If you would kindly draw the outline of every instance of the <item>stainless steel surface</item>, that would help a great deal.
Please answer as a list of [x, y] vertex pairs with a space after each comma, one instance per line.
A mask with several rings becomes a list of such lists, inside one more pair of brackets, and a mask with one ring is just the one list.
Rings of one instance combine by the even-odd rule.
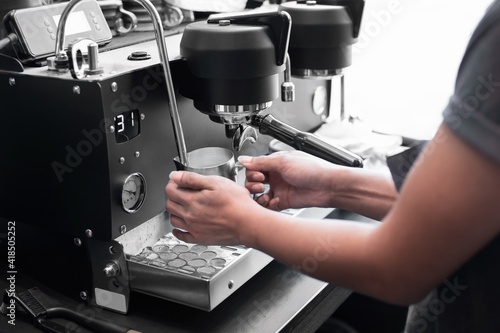
[[[256, 142], [258, 138], [258, 134], [256, 129], [250, 126], [243, 125], [239, 125], [235, 131], [234, 130], [233, 141], [233, 149], [236, 151], [240, 151], [243, 147], [244, 143], [248, 141], [248, 142], [253, 143], [252, 144]], [[226, 132], [227, 134], [227, 129]]]
[[[152, 249], [146, 249], [138, 255], [128, 257], [128, 265], [131, 273], [135, 278], [131, 280], [131, 289], [162, 298], [208, 311], [212, 310], [265, 266], [272, 261], [272, 258], [258, 251], [236, 247], [199, 246], [201, 245], [182, 243], [170, 234], [166, 234]], [[152, 250], [157, 249], [158, 253]]]
[[[97, 44], [90, 39], [79, 39], [69, 43], [68, 48], [67, 57], [69, 61], [69, 66], [72, 76], [76, 79], [82, 78], [89, 73], [90, 65], [90, 59], [89, 52], [91, 44]], [[92, 61], [95, 61], [95, 57], [94, 57]]]
[[287, 64], [286, 65], [284, 73], [284, 82], [282, 83], [281, 90], [281, 100], [284, 102], [291, 102], [295, 101], [295, 87], [292, 81], [291, 80], [291, 62], [289, 54], [287, 52], [285, 64]]
[[212, 117], [219, 122], [227, 125], [244, 124], [248, 123], [252, 115], [258, 113], [267, 109], [272, 105], [272, 101], [249, 105], [206, 105], [202, 106], [197, 104], [197, 108], [202, 112]]
[[102, 74], [103, 72], [103, 68], [99, 66], [98, 53], [98, 44], [94, 42], [88, 45], [88, 67], [85, 71], [86, 76], [87, 75], [95, 75]]
[[66, 24], [67, 20], [73, 9], [81, 0], [71, 0], [67, 5], [61, 15], [58, 26], [56, 34], [55, 47], [55, 62], [62, 61], [66, 61], [68, 58], [66, 52], [64, 51], [65, 39]]
[[169, 98], [169, 107], [171, 116], [175, 139], [180, 160], [185, 165], [187, 165], [187, 151], [184, 136], [177, 106], [175, 90], [173, 84], [170, 69], [169, 60], [163, 28], [161, 19], [155, 7], [147, 0], [135, 0], [138, 2], [147, 10], [153, 21], [158, 49], [160, 55], [160, 59], [162, 64], [167, 85], [167, 91]]
[[[104, 73], [98, 76], [81, 78], [81, 81], [104, 81], [110, 78], [119, 78], [126, 74], [143, 69], [148, 66], [153, 66], [161, 63], [157, 45], [155, 41], [148, 41], [139, 44], [122, 47], [108, 52], [101, 52], [99, 55], [99, 63], [104, 69]], [[56, 79], [66, 80], [70, 79], [66, 74], [55, 72], [48, 72], [46, 67], [26, 67], [24, 72], [20, 75], [46, 77], [50, 77]], [[165, 41], [170, 55], [171, 61], [180, 59], [179, 50], [179, 45], [182, 34], [169, 36]], [[150, 59], [139, 61], [126, 61], [129, 55], [139, 49], [151, 55]], [[151, 80], [155, 80], [163, 82], [163, 78], [159, 76], [161, 73], [151, 73]]]
[[119, 243], [124, 247], [124, 252], [128, 254], [137, 254], [144, 248], [148, 246], [152, 246], [155, 242], [166, 234], [171, 231], [172, 228], [169, 222], [169, 215], [166, 213], [162, 213], [143, 223], [137, 227], [119, 236], [116, 240]]
[[[134, 253], [127, 253], [127, 261], [131, 277], [131, 289], [137, 291], [208, 311], [212, 310], [273, 260], [270, 256], [254, 249], [237, 246], [208, 246], [186, 243], [179, 240], [169, 233], [160, 238], [157, 242]], [[325, 218], [333, 209], [312, 208], [310, 209], [293, 209], [282, 211], [283, 214], [312, 218]]]
[[293, 76], [307, 79], [324, 80], [330, 79], [333, 77], [338, 75], [342, 75], [343, 71], [342, 69], [337, 69], [333, 70], [329, 69], [300, 69], [294, 68], [293, 71]]
[[103, 270], [105, 275], [109, 278], [118, 276], [120, 272], [120, 268], [115, 262], [107, 264]]
[[[189, 152], [187, 156], [188, 160], [188, 165], [178, 165], [178, 169], [186, 170], [198, 173], [204, 175], [215, 175], [225, 177], [235, 181], [237, 180], [238, 171], [242, 168], [240, 164], [235, 162], [234, 153], [228, 149], [220, 147], [204, 147], [193, 151]], [[173, 159], [176, 163], [180, 163], [177, 157]]]

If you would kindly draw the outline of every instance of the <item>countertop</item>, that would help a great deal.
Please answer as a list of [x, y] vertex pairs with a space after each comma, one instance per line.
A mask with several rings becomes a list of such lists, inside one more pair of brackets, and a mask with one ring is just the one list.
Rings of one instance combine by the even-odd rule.
[[[48, 304], [59, 305], [73, 309], [90, 317], [97, 317], [143, 332], [153, 333], [168, 332], [218, 332], [257, 332], [261, 333], [272, 332], [313, 332], [351, 295], [349, 290], [325, 283], [309, 277], [287, 267], [278, 262], [273, 261], [237, 291], [211, 312], [207, 312], [139, 293], [132, 293], [129, 312], [125, 315], [90, 306], [67, 297], [43, 285], [35, 279], [20, 272], [16, 273], [15, 288], [19, 291], [36, 287], [48, 296]], [[0, 332], [18, 333], [43, 332], [30, 324], [27, 315], [18, 307], [15, 312], [15, 326], [8, 323], [11, 318], [0, 315]], [[9, 286], [5, 267], [0, 272], [0, 286], [3, 290]], [[56, 320], [66, 327], [78, 327], [63, 320]], [[80, 328], [76, 332], [86, 333], [91, 331]]]

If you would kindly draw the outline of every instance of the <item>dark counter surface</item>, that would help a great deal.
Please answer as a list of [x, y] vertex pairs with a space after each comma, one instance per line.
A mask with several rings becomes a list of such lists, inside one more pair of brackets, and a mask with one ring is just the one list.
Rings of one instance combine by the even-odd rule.
[[[153, 333], [176, 332], [218, 332], [257, 332], [261, 333], [272, 332], [313, 332], [350, 296], [350, 291], [316, 280], [284, 266], [275, 260], [265, 268], [210, 313], [139, 293], [132, 293], [129, 312], [125, 315], [90, 306], [65, 296], [41, 284], [34, 279], [17, 271], [15, 287], [18, 291], [38, 287], [47, 297], [47, 304], [59, 305], [74, 309], [90, 317], [98, 317], [143, 332]], [[15, 326], [8, 323], [10, 318], [0, 315], [0, 332], [17, 333], [42, 332], [30, 324], [27, 315], [18, 307], [15, 314]], [[0, 286], [3, 291], [8, 285], [6, 267], [2, 265], [0, 276]], [[63, 326], [76, 328], [74, 324], [58, 320]], [[90, 331], [78, 327], [75, 332], [85, 333]]]

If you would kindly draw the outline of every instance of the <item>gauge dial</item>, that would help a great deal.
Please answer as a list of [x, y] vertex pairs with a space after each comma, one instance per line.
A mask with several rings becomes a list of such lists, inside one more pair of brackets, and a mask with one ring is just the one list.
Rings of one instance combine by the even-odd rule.
[[145, 179], [143, 175], [139, 173], [134, 173], [129, 175], [125, 181], [122, 190], [121, 198], [122, 200], [122, 205], [125, 211], [129, 213], [134, 213], [138, 211], [142, 205], [144, 201], [146, 194], [146, 183]]

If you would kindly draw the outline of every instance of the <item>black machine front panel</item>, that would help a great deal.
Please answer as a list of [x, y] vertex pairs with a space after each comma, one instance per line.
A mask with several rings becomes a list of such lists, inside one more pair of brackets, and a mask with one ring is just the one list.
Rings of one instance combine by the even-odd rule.
[[[107, 166], [107, 150], [105, 145], [91, 143], [86, 133], [99, 128], [99, 123], [102, 119], [102, 106], [99, 86], [85, 82], [79, 82], [81, 94], [73, 92], [74, 82], [62, 80], [5, 73], [0, 73], [0, 82], [2, 95], [2, 130], [0, 134], [1, 149], [5, 151], [8, 158], [0, 160], [0, 171], [8, 176], [3, 184], [5, 191], [1, 191], [0, 198], [2, 205], [1, 213], [4, 218], [55, 229], [65, 230], [76, 235], [81, 234], [83, 225], [97, 224], [110, 218], [109, 205], [109, 190], [103, 187], [97, 190], [94, 184], [109, 184], [109, 177]], [[95, 211], [99, 213], [99, 220], [89, 218], [96, 215]]]
[[[175, 155], [171, 125], [164, 83], [152, 84], [146, 88], [136, 84], [145, 80], [154, 69], [144, 69], [101, 82], [93, 82], [55, 79], [48, 77], [17, 75], [0, 73], [2, 104], [3, 129], [0, 133], [0, 146], [9, 158], [0, 160], [0, 171], [5, 174], [4, 191], [0, 191], [2, 217], [24, 223], [32, 224], [82, 237], [86, 230], [92, 230], [93, 237], [103, 240], [109, 240], [161, 213], [164, 208], [164, 188], [167, 182], [169, 173], [174, 167], [172, 160]], [[145, 182], [143, 205], [123, 204], [124, 200], [136, 200], [138, 184], [123, 185], [132, 174], [140, 174]], [[136, 208], [126, 212], [125, 207]], [[127, 134], [127, 140], [122, 139]]]
[[[110, 189], [112, 198], [110, 207], [113, 221], [111, 228], [113, 238], [119, 236], [121, 232], [130, 230], [160, 213], [164, 210], [165, 197], [164, 188], [168, 180], [168, 173], [175, 168], [172, 160], [175, 153], [175, 146], [168, 106], [168, 100], [164, 80], [157, 73], [161, 72], [161, 66], [156, 66], [136, 71], [102, 82], [103, 102], [106, 118], [110, 120], [108, 127], [109, 138], [107, 142], [109, 155]], [[144, 188], [140, 188], [139, 179], [125, 183], [130, 176], [136, 174], [141, 174]], [[109, 126], [113, 126], [114, 130], [109, 132]], [[145, 196], [140, 198], [141, 190]]]

